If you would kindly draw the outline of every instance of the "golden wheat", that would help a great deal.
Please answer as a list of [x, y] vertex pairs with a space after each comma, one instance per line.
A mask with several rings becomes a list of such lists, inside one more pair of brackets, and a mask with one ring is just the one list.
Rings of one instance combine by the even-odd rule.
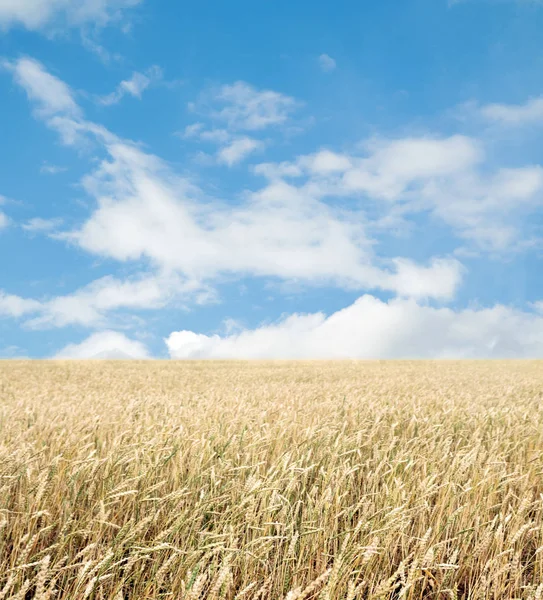
[[182, 600], [225, 599], [266, 600], [447, 599], [540, 600], [543, 596], [543, 362], [488, 362], [19, 362], [0, 362], [0, 598], [94, 600], [163, 599]]

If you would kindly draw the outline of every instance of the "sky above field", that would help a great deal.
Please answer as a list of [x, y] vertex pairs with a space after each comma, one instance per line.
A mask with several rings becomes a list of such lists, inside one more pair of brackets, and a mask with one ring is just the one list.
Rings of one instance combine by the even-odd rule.
[[1, 357], [268, 358], [428, 358], [543, 357], [543, 0], [397, 0], [374, 2], [207, 0], [0, 0], [0, 353]]

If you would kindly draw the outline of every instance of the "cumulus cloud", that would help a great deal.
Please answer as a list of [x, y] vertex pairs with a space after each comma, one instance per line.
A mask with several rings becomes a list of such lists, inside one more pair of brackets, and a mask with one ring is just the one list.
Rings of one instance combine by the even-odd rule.
[[[42, 299], [25, 298], [0, 292], [0, 315], [21, 319], [27, 328], [74, 326], [114, 328], [108, 319], [118, 311], [162, 308], [187, 297], [195, 302], [212, 300], [215, 283], [234, 277], [264, 277], [302, 284], [339, 286], [348, 289], [389, 291], [398, 297], [386, 303], [366, 294], [350, 307], [331, 315], [294, 315], [276, 324], [220, 336], [208, 336], [189, 331], [173, 332], [167, 341], [172, 357], [305, 357], [309, 358], [372, 357], [468, 357], [529, 356], [541, 354], [542, 316], [501, 306], [486, 309], [452, 310], [422, 305], [425, 300], [451, 301], [463, 278], [464, 268], [456, 258], [431, 256], [419, 262], [400, 257], [381, 258], [372, 231], [392, 215], [428, 214], [449, 225], [460, 236], [502, 250], [511, 246], [523, 224], [518, 220], [542, 202], [543, 170], [538, 164], [515, 168], [490, 168], [482, 141], [468, 136], [425, 136], [396, 139], [373, 138], [354, 152], [336, 152], [325, 148], [287, 162], [260, 164], [253, 170], [266, 178], [261, 186], [226, 201], [209, 197], [192, 180], [175, 172], [168, 163], [84, 117], [71, 89], [36, 60], [25, 58], [3, 64], [36, 106], [36, 115], [59, 134], [64, 144], [77, 145], [90, 141], [102, 153], [81, 184], [93, 201], [90, 213], [74, 230], [51, 234], [90, 253], [122, 262], [145, 261], [146, 274], [124, 281], [108, 276], [66, 295]], [[242, 83], [222, 89], [208, 117], [220, 125], [193, 124], [184, 135], [216, 143], [224, 164], [233, 165], [258, 148], [252, 146], [254, 132], [283, 125], [296, 104], [275, 92], [261, 92]], [[121, 335], [109, 331], [62, 350], [62, 355], [91, 356], [105, 352], [126, 352], [117, 342], [95, 350], [100, 335]], [[29, 231], [51, 231], [51, 222], [34, 218], [22, 227]], [[235, 147], [234, 142], [246, 139], [249, 145]]]
[[529, 99], [525, 104], [502, 104], [496, 103], [483, 106], [480, 110], [482, 115], [487, 119], [508, 126], [515, 126], [539, 123], [543, 123], [543, 96]]
[[389, 276], [390, 282], [388, 289], [395, 291], [398, 296], [409, 298], [424, 299], [432, 298], [445, 300], [453, 298], [462, 278], [464, 267], [455, 259], [433, 259], [429, 267], [425, 267], [403, 258], [398, 258], [393, 260], [396, 267], [395, 273]]
[[150, 358], [148, 349], [142, 342], [133, 340], [118, 332], [112, 331], [102, 331], [93, 334], [79, 344], [70, 344], [65, 347], [53, 357], [57, 359], [146, 359]]
[[[422, 278], [433, 277], [437, 268], [444, 286], [441, 290], [435, 284], [406, 286], [404, 273], [409, 261], [385, 261], [377, 266], [371, 249], [372, 241], [365, 232], [364, 212], [341, 210], [321, 201], [315, 190], [296, 187], [284, 181], [272, 182], [236, 205], [207, 201], [201, 190], [185, 178], [179, 177], [159, 158], [144, 152], [134, 144], [119, 138], [101, 126], [86, 121], [67, 99], [72, 98], [65, 83], [61, 88], [65, 93], [63, 102], [50, 102], [48, 90], [32, 87], [32, 98], [41, 106], [46, 105], [50, 110], [41, 114], [51, 128], [57, 129], [66, 144], [77, 144], [82, 137], [91, 136], [100, 143], [109, 156], [83, 180], [84, 189], [96, 200], [97, 208], [80, 228], [65, 234], [63, 238], [92, 253], [122, 261], [148, 259], [157, 269], [177, 273], [189, 281], [209, 282], [226, 275], [276, 277], [314, 284], [331, 284], [358, 289], [385, 289], [403, 294], [428, 295], [444, 299], [452, 297], [461, 279], [457, 261], [451, 259], [441, 264], [410, 266], [411, 272]], [[331, 170], [344, 168], [340, 160]], [[443, 268], [449, 271], [448, 277], [442, 277]], [[323, 168], [324, 160], [314, 164]]]
[[[164, 269], [177, 271], [190, 279], [211, 280], [226, 274], [276, 277], [314, 283], [328, 283], [355, 288], [366, 287], [408, 292], [404, 277], [400, 275], [408, 261], [390, 263], [390, 270], [374, 266], [369, 240], [365, 235], [362, 215], [338, 211], [306, 193], [283, 182], [272, 184], [253, 194], [247, 203], [236, 206], [217, 203], [206, 204], [199, 200], [198, 192], [185, 181], [174, 176], [161, 161], [123, 143], [108, 145], [111, 160], [106, 161], [85, 182], [88, 191], [97, 198], [98, 207], [80, 229], [71, 233], [68, 237], [87, 251], [123, 261], [147, 258]], [[439, 278], [446, 286], [439, 291], [436, 284], [431, 285], [434, 293], [447, 298], [461, 281], [456, 260], [431, 266], [430, 277], [437, 267], [441, 273], [445, 264], [452, 274], [450, 278]], [[416, 271], [424, 274], [426, 266]], [[418, 286], [410, 288], [418, 293]]]
[[[49, 100], [49, 91], [21, 77], [20, 84], [31, 88], [30, 97], [41, 107], [48, 107], [39, 115], [60, 134], [65, 143], [77, 143], [82, 138], [92, 138], [107, 155], [83, 180], [83, 187], [95, 201], [91, 214], [79, 227], [57, 236], [91, 253], [120, 261], [148, 261], [154, 270], [178, 276], [181, 282], [199, 282], [186, 293], [201, 294], [201, 286], [211, 286], [226, 277], [258, 276], [314, 285], [330, 285], [363, 290], [379, 289], [392, 292], [401, 298], [448, 300], [454, 298], [465, 269], [452, 257], [430, 257], [420, 264], [402, 257], [380, 258], [370, 231], [374, 225], [365, 209], [371, 202], [373, 211], [387, 216], [392, 207], [400, 207], [401, 215], [429, 210], [463, 235], [486, 236], [494, 242], [500, 227], [513, 227], [512, 213], [522, 204], [528, 208], [539, 198], [543, 180], [540, 166], [492, 171], [486, 167], [484, 149], [478, 140], [465, 136], [405, 138], [395, 140], [373, 139], [368, 141], [359, 153], [336, 153], [327, 149], [284, 163], [262, 165], [254, 170], [268, 178], [264, 186], [230, 202], [211, 201], [196, 184], [174, 172], [168, 164], [134, 144], [83, 118], [68, 87], [60, 86], [64, 101]], [[153, 282], [146, 281], [145, 291], [128, 286], [122, 300], [104, 301], [106, 295], [97, 283], [60, 298], [40, 302], [30, 326], [58, 326], [70, 322], [102, 327], [104, 315], [119, 308], [160, 307], [175, 296], [157, 292]], [[224, 116], [225, 123], [247, 128], [249, 114], [246, 109]], [[348, 208], [334, 204], [333, 197], [362, 197], [366, 202]], [[251, 128], [276, 113], [259, 108]], [[196, 126], [186, 134], [201, 136], [204, 131], [214, 132]], [[501, 231], [503, 245], [514, 233], [514, 229]], [[109, 280], [107, 287], [122, 285]]]
[[374, 139], [366, 143], [362, 154], [345, 155], [326, 150], [300, 157], [293, 162], [267, 163], [255, 166], [255, 171], [275, 183], [286, 180], [299, 180], [298, 187], [311, 190], [314, 195], [323, 198], [335, 196], [360, 196], [373, 201], [376, 211], [382, 213], [384, 223], [395, 214], [402, 218], [415, 213], [429, 212], [451, 227], [459, 236], [471, 241], [480, 248], [495, 251], [503, 251], [511, 247], [519, 236], [525, 216], [543, 203], [543, 168], [538, 165], [514, 168], [488, 169], [483, 145], [479, 140], [461, 135], [455, 135], [448, 137], [435, 137], [405, 138], [396, 140]]
[[90, 24], [102, 26], [113, 20], [118, 19], [124, 10], [139, 4], [142, 0], [0, 0], [0, 29], [7, 29], [14, 26], [22, 26], [31, 30], [38, 30], [59, 24], [71, 27], [78, 27]]
[[321, 54], [319, 57], [319, 64], [322, 71], [326, 72], [330, 72], [336, 69], [336, 61], [331, 57], [327, 54]]
[[175, 331], [165, 340], [171, 357], [179, 359], [219, 358], [224, 359], [408, 359], [435, 358], [439, 359], [518, 358], [543, 358], [543, 316], [499, 305], [489, 308], [456, 310], [423, 306], [412, 300], [397, 299], [384, 302], [370, 295], [364, 295], [352, 305], [329, 316], [322, 313], [310, 314], [294, 314], [276, 323], [224, 336], [199, 334], [191, 331]]
[[36, 311], [41, 308], [40, 302], [31, 299], [27, 299], [0, 291], [0, 316], [8, 316], [17, 318]]
[[113, 105], [118, 103], [127, 95], [140, 99], [144, 91], [151, 85], [162, 78], [162, 69], [155, 65], [149, 69], [144, 73], [134, 72], [131, 78], [120, 82], [115, 91], [108, 95], [104, 96], [98, 98], [98, 102], [103, 105], [108, 106]]

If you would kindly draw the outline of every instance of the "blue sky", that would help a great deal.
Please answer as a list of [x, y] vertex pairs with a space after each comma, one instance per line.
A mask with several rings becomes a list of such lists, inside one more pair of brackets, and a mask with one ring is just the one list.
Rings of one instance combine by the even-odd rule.
[[0, 0], [0, 357], [83, 358], [116, 356], [172, 358], [427, 358], [543, 357], [543, 40], [543, 2], [523, 0], [409, 0], [369, 3], [209, 1], [190, 3], [157, 0]]

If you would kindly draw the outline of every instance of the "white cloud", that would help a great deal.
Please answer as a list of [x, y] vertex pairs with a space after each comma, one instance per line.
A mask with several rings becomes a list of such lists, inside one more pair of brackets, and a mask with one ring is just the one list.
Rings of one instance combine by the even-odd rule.
[[238, 137], [226, 129], [218, 128], [206, 129], [204, 123], [197, 122], [187, 126], [181, 136], [183, 139], [198, 139], [199, 141], [218, 145], [218, 149], [216, 153], [215, 158], [218, 164], [224, 164], [230, 167], [241, 162], [251, 154], [265, 147], [265, 143], [260, 140], [247, 136]]
[[481, 162], [483, 155], [479, 142], [474, 139], [459, 135], [455, 135], [447, 138], [407, 138], [389, 141], [380, 139], [372, 140], [367, 144], [368, 157], [360, 159], [351, 169], [345, 171], [343, 182], [347, 189], [366, 193], [377, 198], [388, 200], [394, 200], [407, 191], [411, 185], [425, 180], [453, 175], [463, 171]]
[[[431, 257], [421, 264], [399, 257], [381, 260], [371, 235], [378, 221], [425, 211], [453, 227], [457, 234], [502, 250], [508, 248], [521, 228], [520, 217], [542, 203], [543, 169], [535, 164], [519, 168], [489, 168], [481, 141], [466, 136], [405, 138], [396, 140], [372, 139], [357, 153], [337, 153], [327, 148], [285, 163], [259, 165], [254, 170], [268, 178], [263, 187], [223, 202], [209, 198], [187, 178], [179, 176], [167, 163], [94, 123], [85, 120], [69, 87], [29, 58], [6, 64], [39, 109], [36, 114], [59, 133], [64, 143], [73, 144], [92, 139], [107, 155], [81, 183], [95, 201], [89, 217], [76, 229], [58, 236], [91, 253], [120, 261], [146, 261], [154, 273], [124, 282], [109, 276], [64, 296], [38, 300], [0, 293], [0, 314], [24, 319], [27, 327], [58, 327], [75, 324], [90, 327], [114, 327], [107, 320], [119, 310], [157, 309], [184, 298], [205, 302], [213, 298], [212, 285], [225, 278], [251, 276], [274, 278], [299, 284], [324, 284], [359, 290], [382, 289], [399, 296], [386, 304], [367, 294], [350, 307], [333, 315], [294, 315], [278, 324], [221, 336], [205, 336], [191, 332], [174, 332], [166, 341], [173, 357], [484, 357], [541, 355], [542, 316], [498, 306], [488, 309], [454, 311], [419, 305], [423, 299], [451, 300], [460, 286], [464, 269], [456, 259]], [[229, 129], [194, 126], [185, 133], [219, 143], [219, 153], [243, 131], [283, 122], [269, 107], [231, 102], [238, 112], [219, 114]], [[82, 344], [66, 348], [63, 354], [94, 356], [103, 352], [126, 352], [116, 343], [94, 352], [96, 337], [92, 336]], [[50, 224], [37, 218], [22, 226], [29, 230], [47, 230]], [[358, 199], [348, 209], [335, 203], [336, 199]], [[224, 161], [232, 163], [243, 158], [234, 153]]]
[[45, 219], [37, 217], [31, 219], [22, 225], [22, 228], [26, 231], [34, 233], [41, 232], [49, 232], [61, 226], [63, 222], [62, 218], [57, 218]]
[[[209, 285], [229, 276], [255, 276], [273, 278], [299, 283], [334, 285], [352, 289], [383, 289], [403, 297], [451, 300], [462, 280], [463, 269], [456, 259], [431, 257], [423, 265], [398, 257], [380, 261], [371, 234], [376, 222], [368, 218], [367, 206], [383, 214], [382, 222], [397, 210], [402, 218], [414, 212], [429, 211], [453, 227], [458, 234], [503, 249], [515, 238], [519, 206], [529, 210], [539, 201], [543, 182], [541, 166], [530, 166], [518, 169], [489, 170], [483, 146], [477, 139], [461, 136], [370, 140], [359, 154], [335, 153], [327, 149], [301, 157], [290, 163], [266, 164], [254, 169], [270, 178], [264, 187], [229, 202], [213, 201], [187, 179], [179, 176], [163, 161], [97, 125], [82, 119], [69, 102], [45, 102], [46, 93], [32, 95], [38, 103], [56, 107], [42, 114], [49, 126], [56, 128], [66, 143], [73, 143], [82, 136], [96, 139], [108, 155], [83, 181], [86, 191], [96, 201], [94, 210], [81, 226], [63, 236], [88, 252], [121, 261], [149, 260], [155, 270], [178, 274], [181, 280], [204, 282]], [[85, 309], [69, 319], [96, 325], [111, 308], [81, 301], [81, 294], [77, 293], [77, 304]], [[51, 302], [38, 316], [36, 323], [62, 323], [69, 309], [56, 309]], [[332, 197], [364, 197], [364, 204], [347, 209], [327, 200]], [[188, 133], [202, 136], [202, 127], [196, 127]], [[61, 306], [71, 305], [73, 298], [60, 302]]]
[[492, 174], [468, 172], [444, 184], [435, 181], [427, 185], [420, 196], [432, 206], [434, 214], [453, 227], [464, 237], [473, 241], [481, 248], [503, 252], [513, 247], [522, 232], [523, 221], [532, 210], [543, 204], [543, 168], [537, 165], [513, 169], [503, 168]]
[[[211, 163], [225, 164], [231, 166], [239, 163], [252, 153], [267, 146], [271, 140], [262, 141], [254, 138], [255, 132], [274, 127], [283, 129], [290, 116], [301, 104], [293, 98], [272, 90], [259, 90], [245, 82], [239, 81], [231, 85], [226, 85], [202, 95], [197, 103], [189, 103], [189, 107], [207, 121], [207, 125], [200, 121], [187, 126], [181, 136], [185, 139], [193, 139], [206, 143], [216, 144], [218, 149]], [[252, 132], [253, 136], [243, 135], [247, 131]]]
[[[83, 47], [92, 53], [105, 65], [110, 65], [112, 62], [123, 63], [123, 56], [120, 54], [115, 52], [111, 52], [98, 42], [98, 38], [97, 31], [95, 30], [89, 32], [88, 29], [84, 29], [80, 32], [81, 42]], [[124, 32], [124, 27], [121, 28]]]
[[122, 308], [127, 309], [146, 309], [160, 307], [164, 305], [169, 293], [166, 283], [154, 277], [149, 277], [131, 281], [123, 281], [107, 276], [96, 281], [70, 295], [56, 297], [45, 303], [43, 313], [28, 324], [32, 327], [59, 326], [74, 324], [93, 326], [101, 324], [108, 312]]
[[342, 197], [361, 196], [370, 201], [377, 212], [382, 214], [380, 224], [392, 223], [413, 213], [429, 212], [453, 228], [458, 235], [487, 250], [503, 251], [512, 247], [518, 238], [526, 214], [543, 203], [543, 168], [538, 165], [490, 170], [486, 164], [484, 147], [478, 139], [456, 135], [446, 138], [407, 138], [396, 140], [374, 139], [365, 144], [365, 155], [345, 155], [323, 150], [311, 155], [301, 156], [295, 162], [267, 163], [255, 166], [254, 171], [276, 183], [285, 179], [299, 179], [298, 186], [321, 198], [336, 196]]
[[70, 344], [63, 348], [54, 358], [61, 359], [145, 359], [150, 358], [148, 350], [142, 342], [130, 339], [123, 334], [113, 331], [103, 331], [92, 334], [80, 344]]
[[186, 127], [182, 137], [185, 139], [197, 139], [202, 142], [215, 144], [219, 147], [214, 158], [218, 164], [224, 164], [231, 167], [241, 162], [251, 154], [262, 149], [267, 145], [263, 141], [247, 136], [239, 137], [227, 130], [222, 128], [206, 129], [202, 123], [195, 123]]
[[514, 126], [519, 125], [539, 123], [543, 123], [543, 96], [535, 98], [531, 98], [524, 104], [501, 104], [497, 103], [484, 106], [480, 109], [482, 115], [486, 118], [504, 125]]
[[142, 0], [0, 0], [0, 29], [5, 29], [15, 26], [22, 26], [31, 30], [37, 30], [61, 23], [66, 26], [79, 27], [88, 24], [104, 26], [111, 21], [119, 18], [125, 9], [136, 6]]
[[12, 62], [2, 61], [1, 66], [13, 72], [15, 81], [25, 90], [30, 100], [37, 102], [39, 114], [44, 117], [60, 113], [76, 117], [80, 115], [80, 110], [75, 101], [71, 89], [64, 82], [47, 72], [40, 62], [31, 58], [25, 57]]
[[[199, 191], [173, 175], [161, 161], [123, 143], [108, 145], [111, 161], [105, 161], [97, 171], [86, 179], [87, 190], [97, 198], [98, 208], [81, 228], [69, 237], [87, 251], [125, 261], [146, 257], [161, 268], [178, 271], [190, 279], [211, 280], [226, 274], [277, 277], [313, 283], [327, 283], [356, 288], [380, 288], [408, 293], [405, 278], [399, 275], [407, 262], [397, 262], [393, 271], [378, 269], [373, 264], [369, 241], [365, 234], [362, 215], [337, 211], [285, 182], [270, 184], [241, 205], [205, 204], [199, 200]], [[432, 289], [440, 298], [448, 297], [461, 280], [456, 261], [448, 261], [452, 273], [443, 290]]]
[[57, 165], [53, 165], [46, 163], [44, 163], [40, 168], [40, 173], [50, 175], [54, 175], [62, 173], [67, 171], [68, 169], [66, 167], [62, 167]]
[[398, 258], [393, 260], [397, 271], [390, 277], [389, 289], [393, 290], [400, 296], [409, 298], [424, 299], [430, 298], [446, 300], [453, 298], [455, 294], [463, 275], [464, 269], [460, 263], [453, 259], [433, 259], [429, 267], [423, 267], [406, 259]]
[[309, 156], [301, 157], [297, 164], [313, 174], [326, 175], [345, 172], [353, 167], [352, 159], [344, 154], [338, 154], [325, 149]]
[[188, 139], [198, 136], [205, 126], [202, 122], [197, 122], [187, 126], [183, 132], [182, 137]]
[[305, 174], [298, 162], [292, 163], [286, 161], [281, 163], [263, 163], [255, 165], [252, 169], [255, 174], [261, 175], [271, 180], [280, 180], [283, 178], [297, 178]]
[[151, 275], [123, 281], [110, 276], [103, 277], [69, 294], [42, 300], [30, 299], [6, 294], [0, 291], [0, 316], [10, 316], [16, 318], [26, 317], [25, 327], [33, 329], [41, 329], [63, 327], [71, 325], [79, 325], [87, 327], [97, 327], [107, 325], [110, 313], [120, 310], [147, 310], [161, 308], [174, 300], [189, 298], [196, 302], [205, 303], [213, 300], [212, 291], [197, 282], [184, 280], [172, 275]]
[[252, 153], [262, 148], [264, 144], [260, 141], [249, 137], [245, 137], [236, 139], [226, 146], [219, 150], [217, 156], [219, 162], [231, 166], [237, 164], [245, 159]]
[[134, 72], [131, 78], [120, 82], [115, 91], [108, 95], [97, 98], [100, 103], [107, 106], [119, 103], [126, 94], [136, 98], [141, 99], [142, 93], [151, 85], [162, 78], [162, 69], [155, 65], [149, 69], [144, 73]]
[[248, 130], [252, 131], [261, 130], [273, 126], [284, 124], [292, 113], [301, 104], [293, 98], [278, 92], [270, 90], [259, 90], [245, 82], [239, 81], [233, 84], [222, 86], [214, 96], [211, 116], [226, 122], [231, 130]]
[[15, 61], [1, 61], [0, 66], [12, 72], [14, 81], [26, 91], [28, 97], [36, 106], [35, 113], [36, 117], [42, 119], [48, 126], [59, 134], [63, 143], [67, 145], [87, 145], [92, 137], [101, 140], [116, 138], [106, 128], [85, 120], [82, 111], [76, 102], [71, 88], [63, 81], [48, 72], [43, 64], [32, 58], [26, 57]]
[[42, 305], [37, 301], [29, 299], [25, 299], [15, 295], [7, 294], [0, 290], [0, 316], [8, 316], [17, 318], [40, 309]]
[[352, 305], [329, 316], [320, 313], [305, 315], [295, 314], [277, 323], [225, 336], [213, 335], [209, 336], [187, 331], [174, 332], [165, 340], [171, 357], [181, 359], [213, 358], [232, 359], [323, 359], [358, 358], [362, 359], [397, 358], [543, 358], [543, 316], [519, 311], [500, 305], [484, 309], [455, 310], [418, 305], [414, 300], [397, 299], [385, 302], [366, 294]]
[[[64, 237], [89, 252], [122, 261], [148, 259], [157, 269], [177, 273], [184, 279], [208, 283], [224, 276], [250, 276], [271, 277], [314, 284], [330, 284], [357, 289], [382, 289], [419, 297], [451, 298], [461, 279], [461, 270], [457, 261], [432, 262], [430, 267], [400, 260], [376, 261], [366, 229], [366, 219], [363, 211], [340, 209], [321, 201], [318, 190], [310, 186], [298, 188], [283, 181], [273, 181], [257, 192], [248, 193], [244, 201], [234, 204], [208, 201], [200, 189], [184, 178], [179, 177], [160, 159], [144, 152], [134, 144], [121, 140], [102, 127], [70, 115], [71, 108], [59, 102], [59, 114], [45, 117], [49, 126], [57, 129], [66, 143], [76, 143], [80, 136], [93, 136], [110, 156], [82, 181], [86, 191], [95, 198], [97, 207], [82, 226]], [[330, 152], [302, 163], [308, 168], [335, 176], [352, 163], [344, 158], [335, 159]], [[406, 284], [406, 266], [418, 281], [411, 286]], [[425, 283], [427, 275], [442, 283], [443, 288]], [[439, 173], [449, 169], [437, 161]]]
[[9, 224], [9, 220], [7, 216], [4, 212], [0, 211], [0, 230], [7, 228], [8, 224]]
[[319, 57], [319, 64], [323, 72], [330, 72], [336, 69], [337, 64], [335, 60], [327, 54], [321, 54]]
[[363, 193], [376, 199], [397, 200], [414, 185], [432, 179], [454, 175], [471, 169], [484, 160], [484, 152], [479, 141], [465, 136], [456, 135], [449, 137], [434, 137], [404, 138], [391, 140], [376, 138], [366, 141], [363, 155], [338, 154], [325, 148], [313, 154], [301, 156], [293, 163], [286, 162], [277, 164], [267, 163], [256, 166], [255, 171], [270, 178], [299, 177], [304, 174], [323, 179], [326, 184], [326, 177], [335, 176], [331, 181], [335, 192], [350, 193]]
[[200, 140], [213, 143], [220, 144], [225, 144], [232, 140], [232, 134], [225, 129], [217, 129], [203, 130], [199, 135]]

